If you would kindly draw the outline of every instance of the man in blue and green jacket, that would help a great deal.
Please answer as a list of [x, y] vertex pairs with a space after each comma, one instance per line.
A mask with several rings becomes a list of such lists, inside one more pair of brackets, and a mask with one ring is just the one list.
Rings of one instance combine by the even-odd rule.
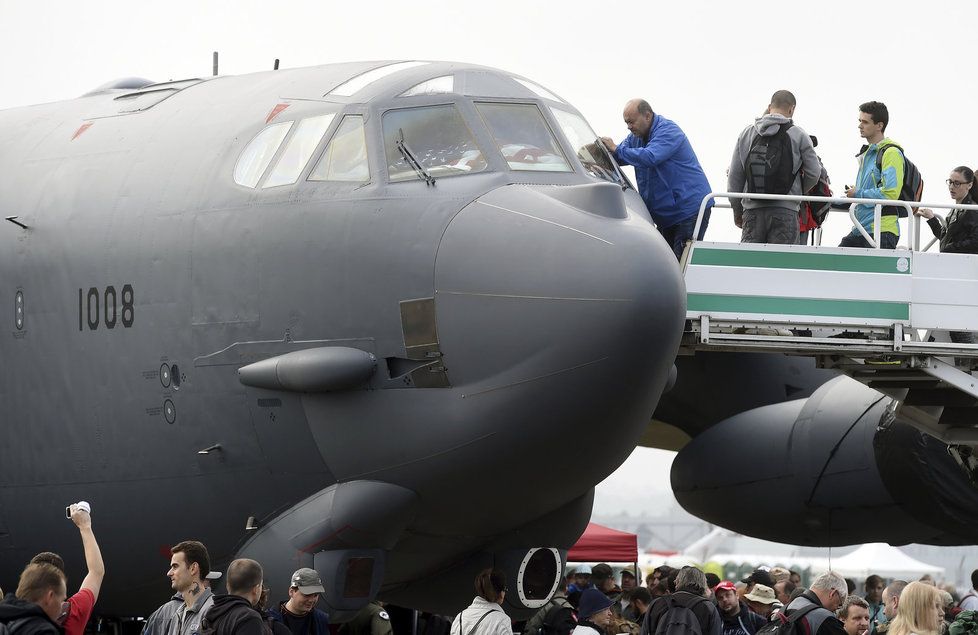
[[[855, 185], [847, 188], [846, 195], [851, 198], [887, 199], [898, 200], [904, 180], [904, 158], [901, 151], [891, 139], [885, 137], [885, 130], [889, 120], [887, 107], [881, 102], [871, 101], [859, 106], [859, 132], [869, 145], [864, 145], [859, 154], [859, 169]], [[884, 206], [881, 211], [880, 232], [880, 248], [895, 249], [899, 238], [899, 206]], [[869, 204], [857, 204], [855, 211], [856, 218], [870, 236], [874, 235], [874, 206]], [[855, 226], [851, 233], [845, 236], [840, 243], [840, 247], [872, 247]], [[878, 155], [882, 152], [881, 170]]]

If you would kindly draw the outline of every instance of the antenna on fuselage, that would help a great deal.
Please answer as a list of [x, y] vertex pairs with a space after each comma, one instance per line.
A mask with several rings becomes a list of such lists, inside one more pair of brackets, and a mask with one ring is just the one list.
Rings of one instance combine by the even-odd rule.
[[15, 215], [16, 216], [8, 216], [4, 219], [20, 227], [25, 230], [27, 230], [30, 228], [25, 224], [18, 220], [19, 217]]
[[217, 76], [218, 74], [218, 52], [214, 50], [213, 55], [213, 76]]
[[279, 63], [280, 61], [277, 57], [274, 61], [274, 65], [273, 70], [279, 70]]

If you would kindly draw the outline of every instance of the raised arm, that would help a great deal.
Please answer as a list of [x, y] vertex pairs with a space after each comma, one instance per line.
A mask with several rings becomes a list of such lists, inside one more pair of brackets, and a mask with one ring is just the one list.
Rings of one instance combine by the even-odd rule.
[[100, 549], [93, 532], [90, 513], [72, 504], [71, 509], [71, 518], [78, 528], [80, 532], [88, 571], [79, 589], [88, 589], [97, 601], [102, 582], [105, 574], [105, 568]]

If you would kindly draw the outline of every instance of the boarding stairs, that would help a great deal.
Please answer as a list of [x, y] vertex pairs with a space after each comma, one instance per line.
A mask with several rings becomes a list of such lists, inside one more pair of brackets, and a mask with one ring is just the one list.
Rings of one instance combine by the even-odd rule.
[[[827, 247], [821, 245], [821, 230], [816, 230], [814, 245], [749, 244], [695, 240], [688, 244], [681, 263], [687, 291], [687, 325], [681, 345], [682, 355], [704, 350], [766, 352], [814, 357], [818, 366], [841, 372], [893, 398], [896, 413], [916, 427], [953, 447], [978, 445], [978, 344], [953, 343], [950, 332], [978, 332], [978, 255], [928, 252], [935, 240], [920, 250], [919, 217], [914, 216], [911, 204], [902, 201], [729, 193], [712, 193], [703, 200], [694, 236], [698, 235], [708, 200], [742, 198], [820, 202], [847, 208], [851, 220], [871, 245], [878, 245], [881, 205], [903, 204], [909, 212], [906, 246], [894, 250]], [[857, 223], [853, 209], [858, 202], [875, 205], [877, 234], [871, 237]], [[913, 207], [974, 209], [978, 206], [914, 203]]]

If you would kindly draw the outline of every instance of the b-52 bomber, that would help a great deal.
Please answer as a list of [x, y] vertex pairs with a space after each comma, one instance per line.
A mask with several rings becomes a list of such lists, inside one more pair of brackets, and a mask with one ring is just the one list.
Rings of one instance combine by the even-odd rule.
[[11, 590], [23, 565], [38, 550], [58, 550], [77, 566], [77, 535], [57, 511], [75, 500], [89, 500], [108, 571], [97, 610], [106, 615], [145, 615], [167, 598], [168, 546], [192, 537], [207, 544], [217, 569], [240, 555], [261, 561], [274, 597], [282, 597], [292, 569], [314, 566], [326, 580], [326, 604], [338, 617], [375, 597], [429, 611], [454, 612], [471, 598], [474, 573], [488, 565], [508, 572], [507, 609], [518, 615], [543, 604], [556, 587], [565, 555], [590, 517], [593, 488], [631, 453], [672, 375], [685, 315], [685, 295], [674, 255], [656, 231], [643, 204], [576, 108], [530, 80], [489, 68], [450, 62], [354, 63], [160, 83], [137, 80], [113, 82], [75, 100], [0, 111], [0, 305], [5, 307], [0, 390], [0, 585]]

